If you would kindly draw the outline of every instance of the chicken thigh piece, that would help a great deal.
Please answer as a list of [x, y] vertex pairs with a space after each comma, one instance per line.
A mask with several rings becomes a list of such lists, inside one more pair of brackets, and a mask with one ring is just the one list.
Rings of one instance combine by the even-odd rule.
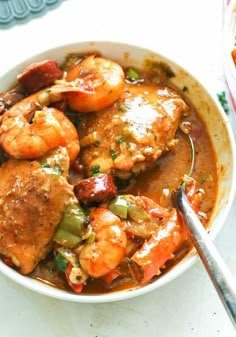
[[133, 174], [137, 174], [149, 167], [164, 153], [174, 148], [177, 142], [175, 136], [181, 116], [188, 111], [189, 108], [180, 95], [173, 89], [165, 85], [153, 83], [142, 83], [136, 84], [126, 83], [124, 92], [118, 101], [110, 107], [105, 110], [82, 115], [82, 119], [79, 129], [81, 150], [80, 157], [81, 163], [85, 168], [88, 176], [98, 172], [103, 173], [108, 173], [123, 179], [127, 179]]
[[44, 259], [52, 248], [52, 239], [56, 229], [68, 204], [77, 202], [73, 192], [73, 186], [67, 182], [67, 177], [69, 165], [69, 159], [66, 149], [61, 147], [52, 151], [47, 157], [42, 158], [40, 162], [36, 161], [31, 161], [10, 159], [1, 166], [0, 171], [0, 252], [4, 255], [11, 258], [12, 262], [17, 266], [22, 274], [28, 274], [34, 269], [40, 260]]

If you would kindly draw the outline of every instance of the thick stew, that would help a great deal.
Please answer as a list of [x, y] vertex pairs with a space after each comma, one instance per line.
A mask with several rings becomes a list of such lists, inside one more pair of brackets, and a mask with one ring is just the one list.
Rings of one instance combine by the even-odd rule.
[[[184, 180], [189, 201], [202, 222], [206, 227], [214, 206], [217, 190], [217, 180], [216, 159], [206, 126], [200, 119], [194, 106], [185, 93], [189, 88], [176, 88], [170, 80], [175, 75], [165, 63], [148, 62], [145, 68], [124, 67], [100, 54], [95, 52], [91, 54], [69, 54], [62, 65], [53, 60], [45, 60], [30, 65], [18, 75], [14, 87], [0, 95], [0, 111], [1, 115], [0, 132], [1, 159], [0, 176], [0, 249], [2, 261], [22, 274], [63, 289], [78, 293], [102, 293], [146, 285], [168, 270], [186, 254], [191, 247], [186, 229], [173, 203], [172, 194]], [[193, 139], [196, 151], [196, 161], [191, 177], [187, 176], [191, 163], [189, 136]]]

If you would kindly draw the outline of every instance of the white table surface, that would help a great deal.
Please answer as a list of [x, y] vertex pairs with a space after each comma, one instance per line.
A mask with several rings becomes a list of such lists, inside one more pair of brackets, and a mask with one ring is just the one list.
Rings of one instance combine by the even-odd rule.
[[[118, 1], [106, 0], [65, 0], [61, 5], [42, 16], [8, 29], [0, 29], [0, 76], [9, 67], [29, 56], [56, 45], [70, 42], [92, 40], [112, 40], [139, 44], [165, 54], [190, 70], [215, 94], [225, 90], [225, 83], [222, 65], [222, 0], [141, 0]], [[0, 336], [5, 337], [141, 337], [232, 337], [236, 335], [231, 323], [202, 264], [199, 260], [195, 265], [177, 279], [157, 290], [143, 296], [116, 303], [94, 304], [69, 303], [43, 296], [14, 283], [0, 274]], [[236, 201], [223, 228], [215, 241], [217, 248], [233, 273], [236, 276]], [[230, 118], [234, 128], [234, 113], [231, 109]]]

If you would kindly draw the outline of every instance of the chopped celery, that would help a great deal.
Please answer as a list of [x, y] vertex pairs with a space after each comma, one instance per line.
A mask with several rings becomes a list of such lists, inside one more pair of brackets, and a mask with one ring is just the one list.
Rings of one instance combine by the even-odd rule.
[[129, 203], [125, 198], [121, 196], [118, 196], [116, 197], [110, 201], [108, 205], [108, 209], [116, 215], [122, 218], [127, 218], [128, 209], [129, 207]]
[[71, 248], [76, 246], [81, 240], [82, 242], [82, 237], [84, 228], [84, 224], [87, 218], [83, 210], [79, 205], [75, 204], [74, 204], [67, 207], [61, 222], [57, 231], [54, 237], [54, 241], [66, 247], [67, 247]]
[[128, 209], [128, 216], [133, 220], [137, 222], [142, 221], [150, 221], [151, 218], [149, 213], [143, 208], [137, 205], [133, 204], [134, 205], [130, 205], [130, 207]]
[[69, 248], [64, 247], [60, 247], [56, 249], [58, 250], [57, 251], [64, 259], [65, 260], [70, 263], [70, 264], [74, 266], [78, 266], [78, 259], [75, 253]]
[[54, 241], [66, 247], [71, 248], [75, 247], [81, 240], [81, 238], [80, 237], [73, 234], [63, 229], [59, 228], [54, 236]]
[[96, 235], [93, 231], [88, 238], [86, 242], [89, 244], [90, 244], [94, 243], [96, 238]]
[[55, 261], [57, 269], [58, 269], [63, 272], [65, 272], [68, 261], [59, 253], [57, 253], [55, 259]]
[[84, 223], [86, 219], [86, 215], [82, 209], [79, 205], [71, 205], [69, 206], [68, 206], [65, 212], [62, 220], [60, 224], [59, 228], [64, 230], [77, 236], [81, 237], [84, 226]]
[[144, 208], [139, 206], [134, 203], [130, 202], [128, 197], [127, 197], [120, 195], [121, 196], [117, 196], [110, 201], [108, 205], [108, 209], [116, 215], [120, 217], [121, 218], [127, 219], [128, 217], [132, 220], [136, 222], [145, 221], [149, 222], [151, 220], [151, 216], [150, 215]]
[[137, 70], [133, 68], [129, 68], [129, 69], [126, 74], [126, 77], [132, 80], [139, 80], [141, 79], [141, 75], [140, 74]]

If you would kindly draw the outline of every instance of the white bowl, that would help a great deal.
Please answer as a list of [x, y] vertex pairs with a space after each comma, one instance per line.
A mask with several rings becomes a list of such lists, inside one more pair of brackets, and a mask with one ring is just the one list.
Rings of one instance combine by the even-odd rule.
[[[179, 88], [188, 87], [188, 94], [198, 111], [202, 119], [208, 127], [208, 130], [217, 156], [218, 166], [219, 187], [216, 202], [210, 222], [209, 227], [211, 237], [214, 239], [226, 220], [228, 214], [234, 198], [236, 184], [235, 183], [235, 146], [233, 134], [226, 116], [216, 97], [211, 96], [205, 87], [194, 77], [186, 70], [168, 58], [154, 51], [148, 50], [138, 46], [125, 44], [114, 42], [83, 42], [58, 47], [44, 52], [30, 58], [19, 64], [5, 74], [2, 78], [0, 84], [0, 91], [6, 90], [15, 80], [17, 75], [28, 65], [34, 62], [46, 59], [56, 59], [60, 65], [68, 53], [81, 51], [82, 52], [92, 51], [96, 50], [101, 52], [103, 56], [113, 59], [124, 65], [130, 65], [138, 67], [142, 67], [144, 60], [149, 59], [157, 61], [162, 61], [168, 64], [176, 75], [172, 80]], [[51, 297], [69, 301], [95, 303], [116, 301], [126, 299], [147, 293], [168, 283], [180, 275], [189, 268], [197, 259], [197, 255], [194, 249], [176, 265], [152, 283], [140, 288], [99, 295], [83, 295], [73, 294], [50, 286], [20, 274], [9, 267], [0, 260], [0, 271], [7, 276], [21, 285], [37, 292]]]

